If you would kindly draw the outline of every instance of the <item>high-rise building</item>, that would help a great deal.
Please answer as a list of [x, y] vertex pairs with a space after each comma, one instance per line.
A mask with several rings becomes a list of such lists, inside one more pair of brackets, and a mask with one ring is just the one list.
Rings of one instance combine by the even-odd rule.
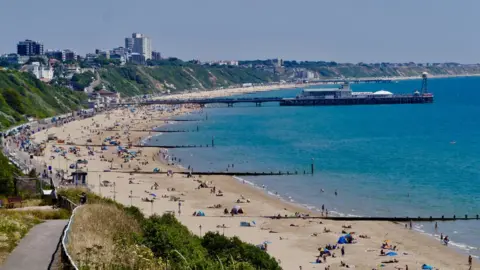
[[18, 54], [22, 56], [28, 56], [43, 55], [44, 53], [44, 49], [43, 44], [31, 40], [27, 40], [19, 42], [17, 45], [17, 54]]
[[77, 59], [77, 54], [73, 51], [66, 49], [68, 50], [64, 50], [65, 60], [63, 61], [76, 61]]
[[152, 58], [150, 59], [155, 60], [157, 61], [162, 59], [161, 54], [160, 52], [152, 51]]
[[125, 38], [125, 49], [126, 49], [130, 52], [134, 51], [133, 50], [134, 44], [134, 39], [132, 38], [127, 38], [129, 37]]
[[[132, 52], [140, 54], [144, 57], [145, 61], [152, 58], [151, 39], [148, 37], [142, 34], [138, 33], [133, 33], [132, 36], [131, 40], [133, 40], [133, 45]], [[129, 44], [130, 47], [130, 38], [126, 38], [125, 41], [127, 49]], [[127, 43], [128, 40], [128, 45]]]
[[45, 53], [47, 57], [51, 59], [55, 59], [61, 61], [65, 61], [65, 52], [61, 50], [47, 50]]

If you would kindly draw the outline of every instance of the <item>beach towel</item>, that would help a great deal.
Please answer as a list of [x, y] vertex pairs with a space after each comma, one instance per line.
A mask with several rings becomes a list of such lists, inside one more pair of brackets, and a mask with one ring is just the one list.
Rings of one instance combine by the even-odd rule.
[[240, 221], [240, 226], [243, 227], [251, 227], [251, 226], [250, 222], [246, 222], [242, 221], [241, 223]]
[[385, 254], [387, 256], [394, 256], [399, 255], [395, 252], [391, 251]]
[[433, 267], [429, 265], [423, 264], [422, 267], [422, 269], [433, 269]]

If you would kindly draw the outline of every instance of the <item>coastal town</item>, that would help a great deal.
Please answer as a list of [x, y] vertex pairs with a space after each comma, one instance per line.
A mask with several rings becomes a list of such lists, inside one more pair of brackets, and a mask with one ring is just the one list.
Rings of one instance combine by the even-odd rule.
[[[0, 270], [43, 269], [258, 270], [467, 270], [480, 269], [480, 219], [479, 106], [480, 62], [471, 50], [476, 38], [457, 30], [463, 28], [457, 13], [467, 22], [480, 7], [464, 5], [456, 14], [447, 3], [438, 4], [433, 13], [431, 3], [391, 3], [281, 2], [230, 3], [219, 1], [173, 1], [105, 2], [6, 3], [0, 21], [5, 25], [21, 17], [0, 42]], [[439, 22], [435, 27], [419, 25], [432, 21]]]

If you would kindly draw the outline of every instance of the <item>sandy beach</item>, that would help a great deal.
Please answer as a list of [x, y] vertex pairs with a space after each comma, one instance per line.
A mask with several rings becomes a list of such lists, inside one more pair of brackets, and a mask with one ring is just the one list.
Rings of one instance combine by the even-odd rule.
[[[318, 212], [313, 213], [303, 207], [286, 202], [259, 189], [228, 176], [198, 176], [188, 177], [182, 174], [132, 174], [124, 172], [138, 168], [143, 172], [152, 172], [156, 169], [161, 172], [182, 170], [162, 157], [169, 154], [164, 150], [156, 148], [130, 148], [136, 155], [117, 155], [117, 147], [109, 145], [104, 151], [99, 147], [78, 146], [77, 153], [69, 152], [63, 158], [55, 149], [61, 147], [67, 151], [71, 146], [51, 141], [46, 144], [45, 155], [34, 158], [39, 162], [52, 166], [56, 170], [67, 170], [70, 174], [75, 169], [68, 169], [77, 159], [87, 159], [88, 165], [81, 165], [82, 170], [88, 171], [87, 184], [91, 191], [95, 192], [124, 204], [137, 206], [146, 214], [173, 212], [194, 234], [203, 234], [208, 231], [217, 231], [228, 236], [239, 236], [242, 240], [258, 245], [267, 242], [267, 252], [279, 260], [283, 269], [324, 269], [328, 266], [332, 269], [345, 269], [342, 263], [356, 269], [407, 269], [421, 269], [422, 264], [427, 264], [439, 269], [468, 269], [467, 256], [443, 245], [437, 240], [404, 227], [406, 224], [396, 224], [389, 222], [339, 222], [317, 219], [271, 219], [261, 217], [267, 215], [287, 215], [292, 216], [298, 213], [320, 216]], [[164, 124], [149, 119], [170, 117], [198, 109], [193, 107], [185, 107], [162, 111], [151, 108], [144, 107], [131, 111], [125, 108], [103, 113], [90, 118], [68, 123], [63, 126], [42, 131], [34, 135], [34, 140], [39, 143], [47, 140], [47, 134], [55, 133], [58, 138], [76, 144], [86, 144], [88, 139], [93, 144], [107, 143], [106, 138], [122, 142], [122, 146], [126, 146], [129, 142], [135, 143], [153, 135], [148, 132], [127, 131], [130, 129], [148, 129]], [[323, 263], [315, 263], [320, 249], [330, 245], [336, 245], [338, 238], [346, 233], [353, 233], [356, 243], [343, 245], [346, 254], [342, 256], [340, 249], [331, 250], [332, 256], [319, 258]], [[380, 256], [382, 245], [385, 241], [396, 250], [397, 256]], [[241, 207], [244, 213], [238, 215], [224, 214], [224, 209], [230, 210], [235, 206]], [[192, 216], [195, 211], [203, 211], [206, 216]], [[252, 226], [240, 226], [241, 222], [247, 222]], [[217, 95], [212, 91], [209, 96]], [[432, 222], [424, 226], [433, 226]], [[383, 249], [386, 253], [392, 250]], [[359, 238], [360, 234], [367, 238]], [[157, 139], [161, 142], [161, 135]]]

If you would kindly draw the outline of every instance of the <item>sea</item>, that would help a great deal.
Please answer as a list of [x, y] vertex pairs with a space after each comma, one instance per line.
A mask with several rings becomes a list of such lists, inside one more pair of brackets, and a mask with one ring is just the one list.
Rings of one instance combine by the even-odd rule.
[[[163, 145], [208, 144], [214, 139], [215, 147], [178, 149], [169, 151], [180, 160], [183, 167], [191, 166], [194, 171], [281, 171], [298, 172], [298, 175], [249, 177], [237, 178], [258, 187], [264, 186], [267, 194], [319, 211], [323, 204], [333, 215], [369, 216], [454, 217], [480, 215], [480, 77], [428, 79], [428, 90], [436, 96], [433, 104], [374, 105], [368, 106], [281, 107], [276, 104], [264, 104], [260, 108], [252, 104], [212, 107], [179, 118], [203, 119], [198, 122], [176, 122], [163, 128], [193, 130], [198, 128], [199, 132], [174, 133], [160, 134], [153, 138]], [[451, 239], [450, 246], [461, 252], [470, 254], [478, 258], [480, 254], [480, 221], [438, 222], [438, 231], [431, 222], [414, 224], [415, 230], [439, 239], [441, 232]], [[395, 93], [410, 93], [421, 88], [421, 80], [404, 80], [389, 84], [352, 84], [353, 91], [372, 91], [385, 90]], [[302, 89], [287, 89], [243, 95], [256, 97], [295, 97]], [[303, 175], [304, 171], [310, 172], [312, 162], [314, 166], [314, 175]]]

